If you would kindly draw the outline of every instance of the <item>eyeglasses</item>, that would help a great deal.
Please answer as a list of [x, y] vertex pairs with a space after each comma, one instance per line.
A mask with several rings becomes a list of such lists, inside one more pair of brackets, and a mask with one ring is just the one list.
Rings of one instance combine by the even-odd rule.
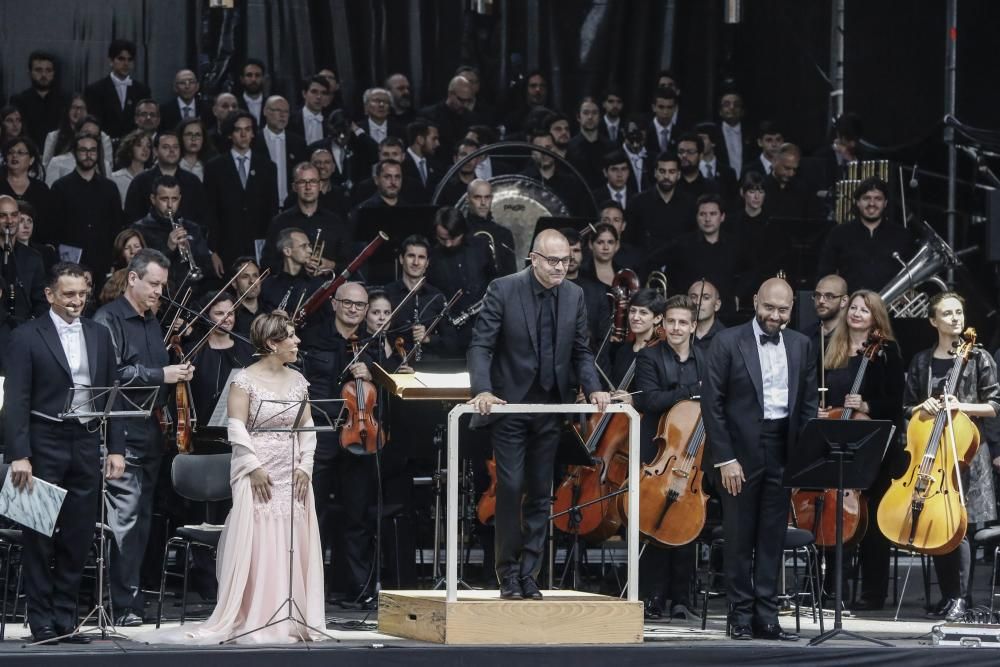
[[814, 301], [833, 301], [841, 298], [847, 295], [843, 294], [839, 294], [828, 293], [814, 292], [813, 297]]
[[368, 306], [368, 302], [353, 301], [346, 299], [334, 299], [337, 301], [345, 308], [355, 310], [363, 310]]
[[370, 102], [371, 104], [382, 105], [389, 105], [390, 101], [386, 99], [371, 99]]
[[295, 184], [305, 186], [317, 186], [320, 184], [320, 180], [316, 179], [299, 179], [295, 181]]
[[572, 258], [568, 256], [563, 258], [546, 256], [540, 253], [532, 251], [531, 253], [545, 260], [550, 268], [556, 268], [560, 263], [565, 267], [569, 266]]

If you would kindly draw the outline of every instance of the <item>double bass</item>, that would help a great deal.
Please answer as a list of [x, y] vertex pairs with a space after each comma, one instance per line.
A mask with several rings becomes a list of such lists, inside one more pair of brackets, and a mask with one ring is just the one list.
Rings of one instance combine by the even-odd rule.
[[[792, 511], [797, 527], [812, 532], [817, 546], [830, 547], [836, 545], [836, 489], [820, 490], [795, 490], [792, 495]], [[862, 539], [867, 529], [868, 521], [867, 501], [859, 489], [844, 489], [843, 540], [845, 546], [852, 546]], [[862, 351], [860, 364], [849, 393], [856, 394], [860, 392], [869, 363], [880, 354], [885, 341], [885, 335], [876, 328], [869, 336]], [[827, 419], [852, 420], [866, 420], [871, 419], [865, 414], [846, 407], [836, 407], [829, 410]]]
[[[680, 400], [660, 419], [655, 440], [659, 447], [657, 455], [651, 463], [642, 467], [639, 485], [640, 500], [639, 533], [665, 546], [683, 546], [695, 540], [704, 528], [708, 498], [702, 488], [703, 471], [702, 464], [706, 434], [699, 400]], [[626, 514], [627, 492], [619, 500], [622, 513]]]
[[[969, 466], [981, 442], [979, 431], [969, 417], [955, 408], [947, 405], [933, 417], [922, 410], [915, 411], [908, 424], [905, 451], [909, 458], [906, 471], [892, 481], [879, 506], [877, 514], [878, 525], [887, 539], [903, 548], [930, 555], [943, 555], [951, 552], [960, 544], [967, 532], [968, 515], [960, 489], [960, 469]], [[956, 350], [954, 361], [945, 381], [944, 395], [954, 395], [963, 368], [975, 346], [976, 332], [970, 328], [964, 332]]]

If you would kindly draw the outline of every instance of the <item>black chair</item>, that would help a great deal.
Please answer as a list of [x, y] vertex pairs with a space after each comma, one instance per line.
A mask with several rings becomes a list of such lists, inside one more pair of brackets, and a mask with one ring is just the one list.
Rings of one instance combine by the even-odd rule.
[[[22, 571], [22, 531], [15, 529], [0, 529], [0, 557], [3, 561], [3, 576], [1, 584], [3, 588], [3, 600], [0, 609], [0, 642], [4, 639], [7, 620], [12, 568], [16, 574], [16, 581], [14, 591], [13, 608], [10, 615], [13, 621], [17, 621], [17, 611], [21, 597]], [[27, 611], [25, 603], [25, 621]]]
[[[230, 474], [231, 453], [207, 455], [178, 455], [173, 460], [171, 474], [174, 489], [178, 495], [191, 501], [211, 503], [231, 499]], [[192, 549], [203, 549], [214, 555], [218, 547], [222, 526], [183, 526], [176, 529], [175, 536], [168, 540], [164, 550], [159, 591], [156, 628], [160, 627], [167, 576], [182, 579], [181, 610], [180, 623], [185, 623], [189, 573]], [[183, 552], [182, 573], [168, 572], [168, 560], [171, 547]]]
[[990, 612], [994, 612], [994, 601], [997, 596], [998, 570], [1000, 566], [1000, 526], [991, 526], [977, 531], [973, 536], [971, 541], [972, 555], [969, 582], [973, 581], [977, 559], [977, 550], [981, 545], [984, 550], [984, 556], [993, 551], [993, 565], [991, 579]]

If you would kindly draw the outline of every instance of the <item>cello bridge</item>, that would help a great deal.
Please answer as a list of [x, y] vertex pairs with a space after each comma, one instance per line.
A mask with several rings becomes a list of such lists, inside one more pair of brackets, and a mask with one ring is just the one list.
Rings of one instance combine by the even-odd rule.
[[676, 468], [672, 468], [672, 473], [676, 476], [681, 477], [687, 479], [690, 475], [690, 473], [682, 469]]

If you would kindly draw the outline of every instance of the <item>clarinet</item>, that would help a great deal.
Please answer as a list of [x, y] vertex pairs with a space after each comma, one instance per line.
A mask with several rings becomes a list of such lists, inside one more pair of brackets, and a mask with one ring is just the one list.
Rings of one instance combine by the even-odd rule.
[[[415, 294], [414, 296], [413, 325], [419, 324], [420, 309], [419, 306], [419, 295]], [[414, 345], [416, 349], [414, 356], [414, 362], [420, 362], [422, 358], [422, 347], [419, 343], [423, 341], [418, 341], [414, 340]]]

